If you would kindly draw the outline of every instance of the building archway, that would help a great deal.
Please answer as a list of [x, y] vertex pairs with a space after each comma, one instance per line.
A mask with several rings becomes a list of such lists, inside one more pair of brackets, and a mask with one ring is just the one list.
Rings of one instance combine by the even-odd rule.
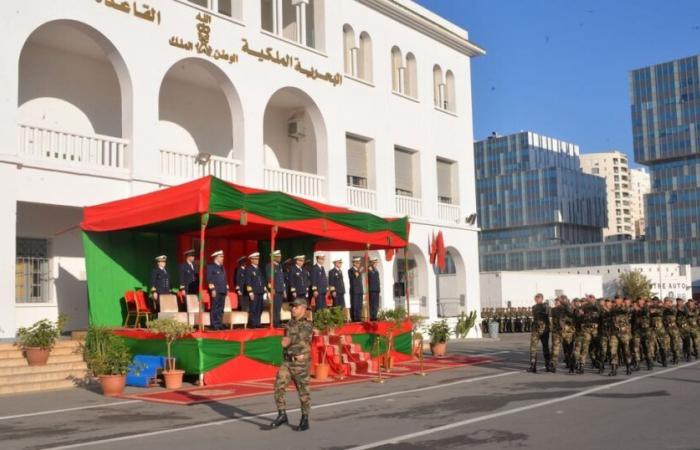
[[132, 83], [124, 60], [110, 40], [94, 28], [84, 23], [72, 20], [57, 20], [43, 24], [31, 33], [24, 44], [19, 58], [18, 121], [22, 124], [58, 132], [71, 133], [84, 137], [100, 136], [131, 139], [132, 130]]
[[438, 310], [438, 316], [443, 317], [451, 317], [459, 315], [464, 309], [466, 302], [466, 271], [464, 263], [460, 253], [453, 247], [446, 247], [446, 262], [444, 270], [439, 270], [436, 266], [434, 269], [436, 276], [436, 294]]
[[[404, 250], [397, 251], [393, 266], [394, 292], [395, 301], [405, 303], [405, 295], [408, 294], [409, 298], [409, 310], [410, 314], [417, 314], [424, 317], [429, 317], [427, 286], [428, 288], [428, 262], [425, 256], [418, 246], [409, 243], [407, 255], [407, 261], [404, 260]], [[408, 282], [406, 285], [406, 262], [408, 267]]]

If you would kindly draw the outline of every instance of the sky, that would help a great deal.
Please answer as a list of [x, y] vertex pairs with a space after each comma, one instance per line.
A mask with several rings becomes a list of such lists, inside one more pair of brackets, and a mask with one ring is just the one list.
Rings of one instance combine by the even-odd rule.
[[420, 4], [468, 31], [470, 40], [485, 49], [487, 54], [472, 61], [472, 83], [474, 134], [476, 140], [485, 138], [493, 131], [507, 135], [525, 129], [580, 145], [582, 154], [616, 149], [626, 153], [633, 159], [628, 77], [630, 70], [700, 53], [700, 0], [415, 0]]

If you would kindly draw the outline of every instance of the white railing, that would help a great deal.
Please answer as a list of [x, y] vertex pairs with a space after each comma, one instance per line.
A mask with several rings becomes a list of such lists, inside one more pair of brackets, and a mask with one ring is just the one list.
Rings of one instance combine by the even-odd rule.
[[325, 177], [314, 174], [283, 169], [266, 167], [264, 170], [264, 183], [265, 189], [285, 192], [294, 195], [310, 198], [320, 199], [324, 198]]
[[126, 168], [126, 151], [129, 144], [128, 140], [96, 134], [86, 135], [65, 131], [23, 124], [18, 124], [19, 130], [19, 151], [21, 155], [39, 159], [65, 162], [89, 167]]
[[207, 162], [200, 163], [196, 160], [197, 155], [188, 154], [167, 150], [160, 149], [160, 158], [161, 174], [165, 177], [190, 180], [209, 175], [212, 175], [227, 181], [235, 182], [237, 169], [240, 163], [239, 161], [227, 158], [216, 156], [211, 156]]
[[448, 222], [455, 223], [459, 223], [461, 219], [461, 211], [459, 206], [457, 205], [450, 204], [438, 202], [438, 217], [442, 220]]
[[376, 191], [349, 186], [347, 188], [347, 202], [351, 207], [364, 210], [376, 210]]
[[396, 195], [396, 211], [398, 214], [411, 216], [412, 217], [422, 217], [422, 204], [421, 200], [417, 198], [404, 196], [400, 195]]

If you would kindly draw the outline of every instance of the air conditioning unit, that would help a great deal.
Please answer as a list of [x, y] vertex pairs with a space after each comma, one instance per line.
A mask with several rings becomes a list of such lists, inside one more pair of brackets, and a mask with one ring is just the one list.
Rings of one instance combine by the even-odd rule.
[[288, 120], [287, 127], [288, 137], [292, 138], [297, 140], [305, 135], [303, 116], [299, 115], [295, 115]]

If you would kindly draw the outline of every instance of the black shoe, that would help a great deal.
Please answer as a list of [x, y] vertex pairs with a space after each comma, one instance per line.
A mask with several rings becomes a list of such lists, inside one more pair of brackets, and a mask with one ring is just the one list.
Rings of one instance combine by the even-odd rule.
[[601, 362], [599, 366], [598, 374], [599, 372], [599, 374], [603, 374], [604, 373], [605, 365], [605, 364]]
[[630, 375], [632, 374], [632, 370], [629, 364], [626, 364], [626, 375]]
[[556, 366], [553, 362], [549, 362], [551, 363], [548, 366], [548, 372], [555, 373], [556, 373]]
[[584, 372], [584, 364], [582, 363], [578, 363], [576, 370], [576, 373], [579, 374], [583, 374]]
[[298, 426], [293, 429], [296, 431], [304, 431], [309, 429], [309, 426], [308, 415], [302, 415], [300, 422]]
[[285, 410], [280, 410], [279, 409], [277, 418], [272, 422], [269, 426], [270, 429], [274, 429], [286, 423], [288, 423], [288, 419]]
[[668, 364], [666, 358], [662, 358], [662, 359], [661, 363], [663, 367], [668, 367]]
[[638, 361], [635, 360], [632, 365], [632, 370], [635, 371], [639, 371], [640, 369], [640, 367]]
[[647, 364], [647, 368], [649, 371], [653, 370], [653, 363], [650, 358], [646, 360]]
[[608, 376], [616, 376], [617, 374], [617, 366], [612, 364], [610, 374], [609, 372]]
[[531, 363], [531, 364], [527, 370], [525, 371], [533, 373], [537, 373], [537, 370], [536, 363]]
[[675, 355], [672, 360], [672, 364], [675, 365], [679, 364], [678, 363], [678, 359]]

